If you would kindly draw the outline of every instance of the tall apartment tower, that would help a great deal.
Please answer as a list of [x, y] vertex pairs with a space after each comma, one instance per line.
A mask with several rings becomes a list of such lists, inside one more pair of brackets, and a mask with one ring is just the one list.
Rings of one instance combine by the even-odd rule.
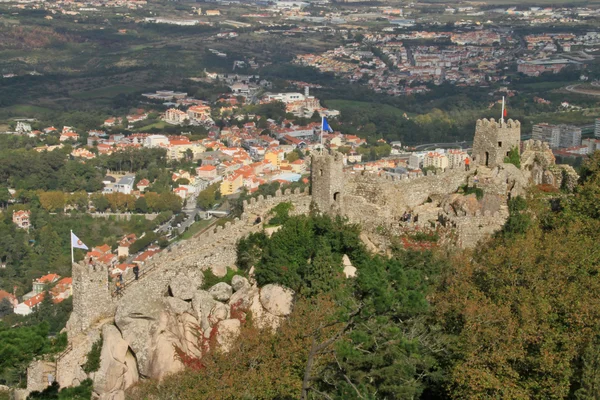
[[541, 123], [533, 126], [532, 135], [532, 140], [537, 140], [548, 143], [550, 148], [555, 149], [560, 146], [560, 127], [546, 123]]
[[567, 148], [571, 147], [580, 146], [582, 141], [582, 133], [581, 128], [571, 125], [566, 125], [562, 124], [564, 125], [559, 125], [560, 131], [560, 136], [559, 147], [563, 148]]
[[473, 156], [475, 164], [486, 166], [491, 168], [503, 164], [505, 158], [514, 147], [520, 152], [521, 125], [519, 121], [514, 121], [510, 119], [506, 122], [501, 120], [497, 122], [492, 118], [491, 120], [483, 119], [477, 121], [473, 147]]

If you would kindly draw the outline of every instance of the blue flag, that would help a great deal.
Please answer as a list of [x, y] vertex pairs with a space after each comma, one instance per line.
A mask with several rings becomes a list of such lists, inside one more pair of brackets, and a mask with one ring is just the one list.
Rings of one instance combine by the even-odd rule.
[[322, 119], [322, 131], [326, 131], [333, 132], [333, 130], [329, 125], [326, 118], [324, 116]]

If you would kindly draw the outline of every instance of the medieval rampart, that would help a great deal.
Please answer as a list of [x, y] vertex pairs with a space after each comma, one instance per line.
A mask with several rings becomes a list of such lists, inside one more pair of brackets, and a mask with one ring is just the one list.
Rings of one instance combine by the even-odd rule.
[[380, 226], [387, 226], [398, 220], [403, 213], [427, 202], [429, 199], [456, 192], [460, 186], [466, 183], [468, 172], [454, 169], [438, 173], [431, 172], [424, 176], [410, 177], [399, 179], [387, 176], [379, 176], [372, 174], [360, 174], [350, 173], [346, 174], [344, 214], [349, 218], [350, 222], [362, 224], [366, 229], [372, 230]]

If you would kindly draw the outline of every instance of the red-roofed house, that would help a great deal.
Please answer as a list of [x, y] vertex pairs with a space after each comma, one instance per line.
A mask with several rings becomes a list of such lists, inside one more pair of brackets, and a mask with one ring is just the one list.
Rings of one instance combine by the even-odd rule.
[[173, 188], [173, 192], [180, 197], [185, 200], [187, 197], [189, 192], [187, 188], [185, 187], [179, 187], [174, 189]]
[[79, 135], [77, 133], [68, 131], [66, 132], [64, 132], [61, 134], [59, 139], [61, 142], [69, 140], [77, 141], [79, 139]]
[[53, 301], [57, 303], [72, 296], [73, 293], [72, 288], [72, 277], [65, 277], [57, 282], [57, 284], [52, 288], [51, 292]]
[[19, 210], [13, 212], [12, 220], [19, 228], [28, 230], [30, 226], [30, 218], [31, 212], [28, 210]]
[[196, 173], [197, 177], [202, 178], [206, 178], [211, 179], [216, 177], [217, 175], [217, 169], [215, 166], [211, 165], [204, 165], [196, 168]]
[[138, 190], [142, 191], [143, 192], [149, 185], [150, 187], [150, 183], [147, 179], [143, 179], [139, 181], [136, 186], [137, 186]]
[[0, 290], [0, 302], [2, 302], [6, 297], [11, 304], [13, 308], [17, 306], [18, 305], [18, 301], [16, 297], [12, 294], [3, 290]]
[[136, 235], [133, 233], [123, 237], [119, 242], [118, 248], [117, 250], [117, 254], [119, 258], [124, 257], [128, 257], [129, 255], [129, 247], [138, 240], [137, 239]]
[[42, 293], [44, 290], [46, 285], [49, 285], [53, 283], [58, 281], [61, 277], [57, 274], [51, 273], [53, 274], [48, 274], [37, 279], [33, 281], [33, 291], [36, 295]]
[[14, 310], [14, 314], [24, 315], [28, 315], [32, 313], [39, 305], [42, 301], [44, 297], [45, 293], [40, 293], [27, 300], [17, 305]]

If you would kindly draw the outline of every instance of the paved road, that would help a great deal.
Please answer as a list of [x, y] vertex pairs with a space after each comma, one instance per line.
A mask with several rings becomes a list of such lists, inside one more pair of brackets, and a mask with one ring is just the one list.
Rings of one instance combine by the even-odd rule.
[[416, 150], [421, 151], [426, 150], [431, 148], [435, 149], [436, 148], [464, 148], [462, 149], [468, 148], [472, 145], [472, 141], [465, 141], [461, 142], [435, 143], [424, 144], [416, 146], [415, 145]]
[[[580, 85], [578, 84], [574, 84], [576, 85], [570, 85], [565, 88], [568, 91], [579, 94], [582, 94], [594, 96], [600, 96], [600, 92], [594, 92], [589, 90], [591, 89], [578, 89], [576, 88]], [[600, 87], [600, 83], [596, 82], [594, 82], [591, 84], [595, 87]]]

